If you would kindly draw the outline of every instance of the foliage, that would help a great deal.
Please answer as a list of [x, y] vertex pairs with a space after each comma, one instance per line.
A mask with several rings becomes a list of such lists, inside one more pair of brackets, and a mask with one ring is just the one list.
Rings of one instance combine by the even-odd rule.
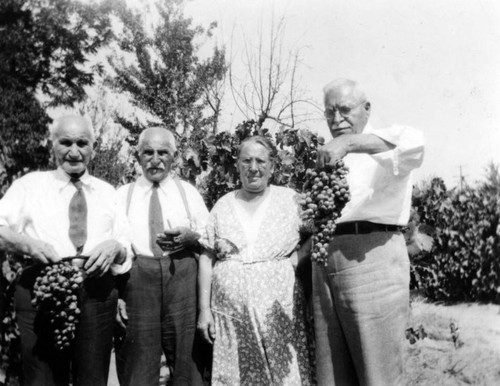
[[77, 1], [65, 0], [5, 0], [0, 3], [0, 74], [0, 90], [2, 97], [0, 104], [0, 196], [10, 184], [13, 178], [34, 169], [43, 169], [48, 166], [50, 149], [47, 139], [48, 133], [47, 126], [51, 121], [35, 95], [40, 92], [50, 105], [70, 105], [77, 101], [82, 100], [85, 94], [84, 86], [93, 84], [95, 75], [101, 73], [102, 67], [98, 65], [84, 69], [83, 65], [88, 63], [88, 55], [95, 54], [98, 48], [107, 42], [111, 35], [108, 4], [84, 4]]
[[[226, 69], [224, 51], [218, 48], [214, 49], [212, 56], [202, 62], [197, 55], [198, 47], [196, 40], [205, 37], [210, 37], [215, 24], [211, 25], [206, 31], [199, 26], [192, 26], [191, 20], [184, 17], [180, 2], [165, 0], [155, 4], [159, 21], [152, 34], [148, 34], [144, 22], [146, 16], [139, 15], [124, 7], [120, 9], [120, 17], [125, 31], [118, 37], [120, 48], [134, 57], [134, 63], [127, 64], [124, 58], [118, 61], [110, 57], [110, 61], [116, 73], [115, 81], [118, 87], [131, 95], [134, 104], [151, 114], [165, 126], [181, 133], [187, 140], [193, 131], [212, 129], [217, 116], [207, 113], [206, 109], [210, 107], [205, 98], [211, 87], [224, 76]], [[136, 139], [143, 127], [130, 125], [132, 137]]]
[[136, 177], [134, 160], [125, 140], [127, 134], [123, 127], [115, 122], [118, 109], [118, 104], [115, 103], [116, 97], [105, 81], [96, 86], [95, 95], [89, 96], [81, 103], [76, 107], [81, 115], [87, 117], [91, 122], [95, 135], [94, 152], [94, 156], [88, 166], [89, 173], [110, 183], [115, 187], [131, 181]]
[[0, 6], [0, 73], [0, 86], [9, 89], [22, 89], [32, 93], [38, 90], [48, 97], [51, 105], [70, 105], [75, 101], [82, 100], [85, 94], [84, 87], [93, 84], [95, 73], [102, 73], [102, 67], [98, 65], [85, 69], [81, 66], [88, 62], [88, 55], [95, 54], [98, 48], [105, 44], [111, 36], [110, 24], [108, 15], [109, 4], [92, 4], [69, 0], [3, 0]]
[[271, 182], [277, 185], [287, 186], [300, 191], [305, 180], [305, 170], [315, 166], [317, 143], [323, 143], [323, 139], [318, 137], [309, 131], [282, 127], [273, 138], [268, 129], [259, 127], [257, 122], [250, 120], [242, 123], [236, 127], [234, 133], [222, 132], [215, 135], [209, 135], [201, 141], [200, 162], [202, 169], [207, 171], [198, 186], [209, 208], [213, 206], [218, 199], [230, 191], [239, 188], [240, 184], [236, 163], [238, 146], [245, 138], [255, 135], [262, 135], [274, 142], [277, 148], [277, 155], [273, 174]]
[[414, 207], [420, 222], [431, 226], [435, 229], [434, 246], [430, 253], [424, 253], [413, 261], [412, 278], [412, 287], [422, 289], [426, 295], [435, 300], [462, 301], [467, 300], [500, 302], [500, 228], [499, 224], [500, 192], [491, 188], [491, 179], [487, 183], [474, 188], [467, 185], [463, 190], [447, 191], [442, 179], [433, 179], [429, 187], [414, 194]]
[[13, 179], [29, 170], [47, 168], [49, 161], [49, 149], [47, 139], [48, 133], [47, 126], [51, 120], [31, 93], [21, 89], [0, 88], [1, 97], [0, 102], [0, 198], [4, 194], [7, 188], [11, 184]]
[[15, 280], [19, 273], [23, 267], [23, 261], [18, 259], [13, 259], [10, 255], [7, 259], [2, 258], [2, 269], [0, 277], [0, 385], [17, 385], [17, 377], [21, 372], [21, 366], [19, 332], [15, 318], [13, 294], [15, 287]]

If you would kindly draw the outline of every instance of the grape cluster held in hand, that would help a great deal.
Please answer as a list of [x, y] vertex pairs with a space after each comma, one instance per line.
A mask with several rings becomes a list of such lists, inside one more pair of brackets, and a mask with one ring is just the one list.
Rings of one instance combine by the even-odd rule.
[[313, 248], [311, 256], [314, 261], [319, 264], [326, 265], [328, 246], [332, 238], [335, 231], [336, 221], [341, 215], [342, 210], [350, 199], [349, 187], [346, 178], [348, 171], [342, 160], [338, 160], [333, 166], [328, 166], [321, 170], [308, 169], [306, 172], [306, 180], [304, 184], [300, 202], [302, 209], [302, 214], [303, 224], [300, 231], [302, 235], [310, 236], [312, 233], [313, 241]]
[[80, 310], [78, 306], [79, 294], [80, 287], [83, 280], [83, 275], [80, 269], [67, 262], [63, 262], [52, 265], [46, 266], [37, 278], [34, 287], [34, 297], [32, 302], [36, 309], [48, 317], [53, 334], [54, 344], [57, 349], [62, 350], [69, 347], [75, 336], [76, 326], [79, 320]]

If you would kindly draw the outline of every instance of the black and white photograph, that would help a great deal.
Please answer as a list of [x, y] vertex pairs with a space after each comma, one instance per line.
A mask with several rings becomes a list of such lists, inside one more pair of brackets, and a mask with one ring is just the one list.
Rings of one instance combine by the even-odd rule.
[[500, 385], [500, 108], [500, 1], [488, 0], [0, 0], [0, 386], [439, 386]]

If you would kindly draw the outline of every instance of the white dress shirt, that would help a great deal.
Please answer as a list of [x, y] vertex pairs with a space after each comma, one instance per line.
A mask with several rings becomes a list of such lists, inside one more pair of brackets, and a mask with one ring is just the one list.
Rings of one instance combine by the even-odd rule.
[[[193, 185], [183, 181], [179, 181], [183, 186], [192, 219], [192, 223], [190, 223], [181, 194], [173, 178], [169, 176], [159, 183], [158, 195], [162, 209], [163, 222], [165, 229], [180, 227], [187, 227], [202, 235], [208, 218], [208, 211], [202, 197]], [[132, 243], [134, 251], [137, 255], [153, 256], [150, 246], [149, 223], [149, 205], [152, 192], [152, 183], [143, 176], [140, 176], [135, 183], [133, 189], [129, 207], [127, 212], [127, 200], [130, 184], [124, 185], [118, 189], [118, 194], [119, 210], [124, 214], [128, 212], [128, 228], [129, 238]]]
[[394, 149], [384, 152], [375, 154], [357, 153], [349, 153], [344, 159], [345, 165], [350, 169], [346, 178], [350, 187], [351, 199], [343, 210], [338, 222], [357, 221], [368, 221], [377, 223], [398, 225], [403, 226], [407, 225], [410, 213], [412, 190], [412, 170], [419, 167], [423, 161], [424, 147], [423, 135], [420, 131], [406, 126], [393, 126], [385, 129], [375, 130], [368, 123], [362, 134], [373, 134], [394, 145]]
[[[70, 201], [76, 191], [76, 187], [70, 182], [70, 177], [61, 169], [50, 171], [39, 171], [30, 173], [14, 181], [0, 202], [0, 226], [8, 226], [14, 231], [51, 244], [60, 257], [76, 256], [76, 250], [68, 235], [69, 223], [69, 207]], [[80, 178], [87, 205], [87, 238], [81, 254], [86, 255], [101, 242], [111, 239], [117, 240], [129, 251], [131, 246], [125, 237], [125, 220], [117, 210], [117, 195], [115, 189], [109, 184], [86, 173]], [[112, 264], [111, 268], [112, 274], [120, 274], [126, 272], [131, 266], [130, 252], [128, 252], [126, 261], [122, 265]]]

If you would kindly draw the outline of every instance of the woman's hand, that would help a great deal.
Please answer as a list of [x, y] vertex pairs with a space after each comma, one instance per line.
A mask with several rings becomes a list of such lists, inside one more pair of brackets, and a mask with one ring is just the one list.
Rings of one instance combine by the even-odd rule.
[[200, 311], [198, 318], [197, 328], [199, 332], [202, 336], [208, 343], [213, 344], [215, 337], [215, 329], [213, 316], [210, 308], [205, 308]]

